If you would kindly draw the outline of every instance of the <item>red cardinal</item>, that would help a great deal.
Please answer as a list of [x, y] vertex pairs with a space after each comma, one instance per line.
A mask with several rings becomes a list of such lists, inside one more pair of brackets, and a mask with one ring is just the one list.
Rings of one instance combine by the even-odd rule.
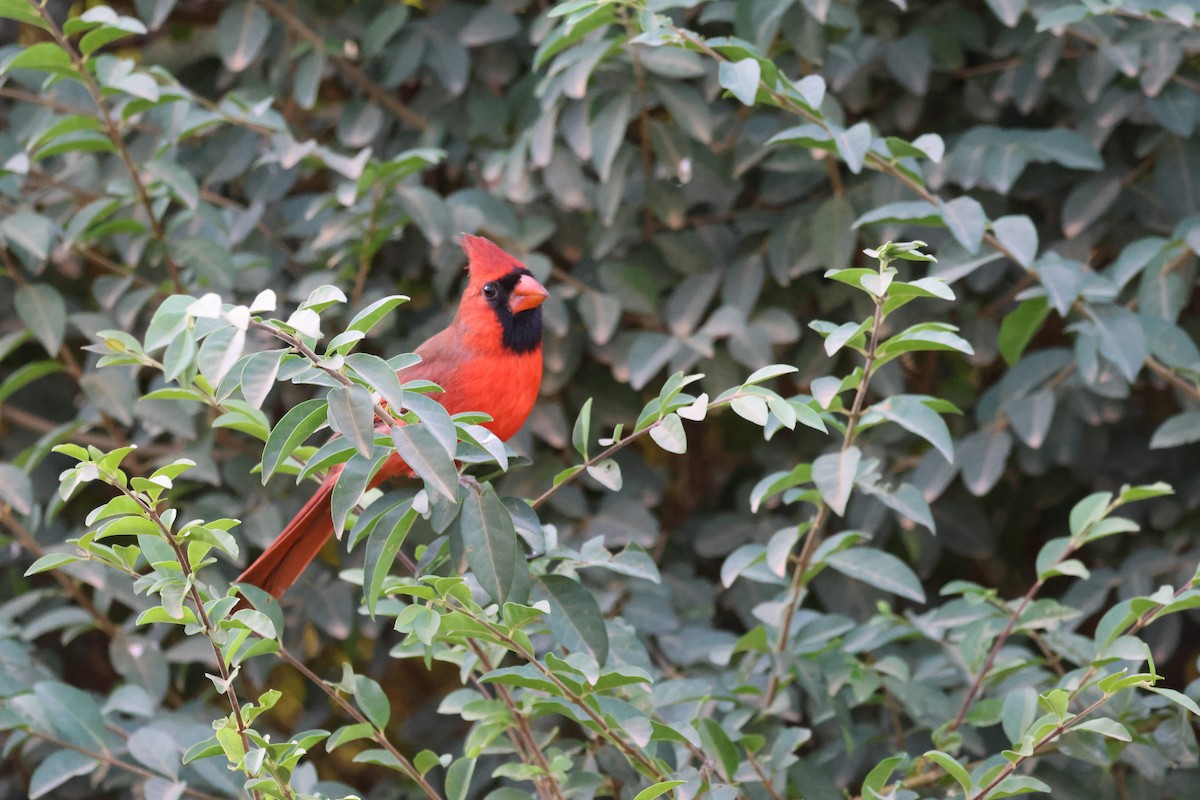
[[[522, 263], [485, 238], [463, 234], [462, 245], [468, 259], [469, 281], [451, 325], [421, 344], [415, 351], [423, 361], [398, 373], [402, 381], [425, 380], [437, 383], [445, 391], [431, 395], [452, 414], [480, 410], [493, 418], [483, 425], [505, 441], [522, 427], [538, 396], [542, 372], [542, 303], [549, 294]], [[330, 497], [341, 467], [332, 468], [316, 492], [261, 556], [236, 581], [253, 584], [278, 597], [293, 584], [334, 533]], [[393, 453], [372, 479], [373, 486], [390, 477], [414, 474], [399, 456]]]

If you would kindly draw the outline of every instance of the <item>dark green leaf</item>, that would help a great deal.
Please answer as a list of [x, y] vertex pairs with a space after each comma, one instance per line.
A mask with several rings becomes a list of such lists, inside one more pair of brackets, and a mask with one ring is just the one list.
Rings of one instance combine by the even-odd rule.
[[468, 565], [484, 590], [499, 604], [508, 600], [519, 569], [527, 569], [510, 514], [488, 483], [479, 490], [470, 487], [462, 504], [459, 521], [464, 551]]
[[61, 295], [54, 287], [44, 284], [26, 284], [16, 289], [15, 296], [15, 306], [19, 317], [35, 335], [51, 356], [57, 357], [61, 346], [66, 324], [66, 307]]
[[1155, 430], [1150, 442], [1151, 449], [1163, 449], [1192, 443], [1200, 441], [1200, 411], [1188, 411], [1170, 417]]
[[29, 800], [35, 800], [48, 794], [72, 778], [88, 774], [96, 770], [101, 765], [97, 760], [89, 756], [70, 750], [60, 750], [50, 754], [36, 767], [29, 779], [28, 794]]
[[826, 562], [830, 567], [847, 576], [863, 582], [875, 588], [921, 603], [925, 603], [925, 595], [919, 579], [909, 566], [899, 559], [889, 553], [871, 548], [859, 547], [841, 551], [827, 557]]
[[262, 464], [262, 480], [264, 485], [288, 456], [312, 434], [326, 423], [328, 412], [327, 400], [318, 398], [305, 401], [290, 409], [279, 421], [272, 430], [264, 446]]
[[55, 728], [63, 739], [88, 751], [104, 753], [108, 751], [106, 728], [99, 707], [88, 693], [63, 683], [46, 681], [34, 686], [34, 695], [54, 724]]
[[602, 667], [608, 659], [609, 641], [605, 623], [598, 604], [592, 594], [578, 582], [562, 575], [547, 575], [534, 580], [550, 606], [548, 622], [557, 642], [570, 651], [587, 653]]
[[831, 128], [832, 138], [840, 155], [854, 174], [861, 172], [872, 140], [872, 133], [869, 124], [864, 121], [856, 124], [848, 129], [842, 129], [835, 126]]
[[353, 692], [356, 703], [373, 726], [379, 730], [385, 729], [390, 718], [390, 704], [386, 695], [378, 683], [367, 676], [356, 674], [353, 678]]
[[1012, 445], [1012, 436], [1005, 430], [980, 430], [973, 433], [957, 445], [957, 462], [960, 466], [964, 483], [970, 492], [976, 496], [986, 495], [1002, 476]]
[[986, 215], [981, 205], [970, 196], [963, 196], [944, 203], [939, 203], [939, 209], [943, 220], [955, 239], [969, 252], [973, 254], [978, 252], [988, 223]]
[[844, 450], [820, 456], [812, 464], [812, 478], [822, 498], [836, 514], [843, 515], [853, 487], [861, 458], [861, 452], [855, 445]]
[[29, 476], [22, 470], [10, 464], [0, 464], [0, 501], [9, 505], [19, 514], [27, 515], [33, 511], [33, 488]]
[[426, 424], [419, 425], [405, 425], [393, 427], [390, 432], [396, 450], [412, 470], [425, 481], [427, 487], [452, 501], [457, 499], [458, 487], [458, 472], [453, 461]]
[[397, 505], [382, 515], [372, 529], [366, 545], [363, 570], [364, 576], [364, 588], [368, 611], [373, 615], [386, 578], [390, 571], [396, 557], [418, 515], [409, 501]]
[[243, 71], [256, 61], [269, 33], [270, 27], [270, 20], [265, 10], [255, 2], [239, 2], [225, 8], [218, 23], [218, 34], [219, 50], [227, 70], [235, 73]]
[[375, 417], [370, 391], [356, 384], [351, 386], [342, 386], [331, 390], [329, 394], [329, 415], [337, 430], [354, 444], [359, 453], [369, 458], [373, 454], [375, 431], [374, 425]]

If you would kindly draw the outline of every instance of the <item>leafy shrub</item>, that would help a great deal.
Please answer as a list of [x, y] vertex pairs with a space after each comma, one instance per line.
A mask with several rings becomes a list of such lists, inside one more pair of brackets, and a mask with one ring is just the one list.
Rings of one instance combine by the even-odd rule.
[[[142, 2], [71, 10], [0, 0], [16, 39], [0, 53], [7, 127], [0, 143], [5, 321], [0, 328], [0, 520], [9, 534], [0, 651], [8, 794], [169, 797], [347, 795], [448, 797], [1001, 797], [1030, 791], [1072, 797], [1189, 797], [1196, 761], [1190, 610], [1197, 604], [1194, 499], [1200, 370], [1191, 300], [1200, 238], [1194, 12], [1183, 4], [931, 3], [912, 8], [820, 2], [330, 4]], [[471, 416], [450, 419], [386, 377], [443, 319], [463, 262], [453, 238], [464, 229], [501, 239], [550, 285], [542, 399], [511, 453], [485, 438]], [[237, 609], [227, 583], [308, 491], [285, 486], [341, 461], [343, 541], [279, 605], [248, 590], [255, 609]], [[425, 464], [420, 485], [364, 491], [371, 463], [396, 445], [388, 436], [307, 445], [327, 422], [393, 421], [364, 388], [405, 409]]]

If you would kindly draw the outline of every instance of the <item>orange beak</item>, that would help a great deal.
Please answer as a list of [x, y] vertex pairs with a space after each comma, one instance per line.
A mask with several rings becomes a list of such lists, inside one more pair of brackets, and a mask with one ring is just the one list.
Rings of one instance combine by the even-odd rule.
[[511, 292], [509, 305], [511, 311], [514, 315], [534, 308], [542, 304], [548, 297], [549, 293], [536, 279], [528, 275], [523, 275]]

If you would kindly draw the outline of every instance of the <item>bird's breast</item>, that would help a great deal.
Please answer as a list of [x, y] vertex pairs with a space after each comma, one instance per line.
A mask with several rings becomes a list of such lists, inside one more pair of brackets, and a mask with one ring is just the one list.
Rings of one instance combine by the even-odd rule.
[[451, 414], [469, 411], [481, 411], [491, 416], [493, 420], [483, 425], [503, 440], [511, 438], [524, 424], [538, 397], [542, 372], [542, 354], [540, 349], [531, 353], [473, 360], [461, 366], [453, 387], [443, 387], [448, 390], [439, 399]]

